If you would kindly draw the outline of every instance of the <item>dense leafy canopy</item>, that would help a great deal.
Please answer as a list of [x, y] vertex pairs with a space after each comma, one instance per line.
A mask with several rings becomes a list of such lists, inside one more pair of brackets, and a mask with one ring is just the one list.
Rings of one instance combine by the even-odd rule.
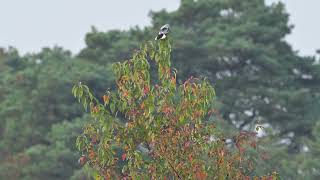
[[0, 179], [8, 179], [4, 177], [11, 177], [37, 179], [42, 179], [46, 177], [54, 179], [65, 179], [71, 176], [75, 168], [81, 168], [75, 163], [79, 157], [74, 146], [75, 137], [79, 134], [85, 119], [80, 107], [69, 94], [70, 90], [75, 82], [83, 81], [93, 86], [96, 92], [102, 94], [104, 84], [112, 80], [108, 66], [102, 66], [91, 63], [85, 60], [78, 59], [71, 57], [70, 53], [59, 48], [45, 49], [38, 54], [20, 57], [15, 49], [10, 49], [4, 52], [1, 61], [4, 65], [1, 74], [0, 90], [1, 98], [0, 106], [1, 138], [0, 144], [1, 164]]
[[[80, 54], [85, 57], [95, 59], [95, 57], [85, 54], [92, 51], [100, 55], [96, 59], [107, 57], [113, 57], [105, 60], [113, 62], [115, 60], [129, 58], [128, 54], [120, 52], [124, 49], [138, 49], [137, 42], [149, 40], [150, 32], [156, 33], [155, 29], [166, 23], [172, 24], [172, 36], [175, 40], [173, 46], [176, 51], [173, 55], [174, 65], [179, 71], [179, 80], [187, 79], [189, 75], [208, 77], [215, 86], [219, 100], [222, 104], [221, 111], [223, 118], [233, 123], [241, 129], [247, 129], [255, 125], [257, 121], [271, 125], [283, 135], [294, 133], [294, 137], [306, 136], [311, 135], [311, 129], [318, 116], [315, 106], [319, 99], [318, 91], [319, 87], [319, 65], [314, 65], [316, 59], [298, 56], [284, 39], [291, 31], [291, 26], [288, 25], [288, 16], [282, 3], [266, 6], [263, 0], [246, 0], [242, 1], [232, 0], [228, 1], [212, 0], [200, 0], [196, 1], [183, 1], [179, 9], [173, 12], [160, 11], [151, 13], [153, 26], [144, 30], [132, 29], [127, 32], [114, 31], [105, 33], [93, 31], [87, 35], [86, 40], [88, 46]], [[114, 49], [120, 49], [116, 54], [110, 51]]]
[[[105, 92], [107, 87], [115, 88], [110, 63], [131, 58], [131, 52], [139, 48], [140, 44], [154, 37], [160, 26], [169, 22], [172, 27], [171, 39], [173, 39], [172, 50], [173, 66], [178, 69], [177, 82], [181, 84], [192, 75], [197, 77], [206, 76], [216, 91], [216, 108], [221, 120], [217, 125], [223, 127], [229, 140], [240, 130], [253, 130], [258, 123], [264, 127], [263, 131], [269, 135], [260, 138], [258, 144], [266, 160], [257, 165], [254, 174], [267, 174], [275, 169], [286, 179], [319, 179], [319, 167], [317, 162], [319, 141], [318, 134], [319, 108], [319, 66], [313, 57], [300, 57], [284, 39], [291, 31], [291, 27], [288, 23], [288, 15], [282, 3], [266, 6], [263, 0], [196, 0], [182, 0], [178, 10], [170, 12], [164, 10], [151, 13], [152, 25], [143, 29], [137, 27], [126, 31], [116, 31], [100, 32], [94, 28], [85, 36], [86, 47], [75, 57], [61, 48], [43, 49], [40, 53], [21, 56], [15, 48], [0, 49], [0, 179], [44, 179], [71, 179], [78, 179], [85, 176], [79, 165], [75, 164], [79, 156], [74, 147], [74, 139], [81, 131], [81, 127], [90, 118], [85, 116], [79, 105], [69, 93], [73, 84], [80, 81], [88, 85], [97, 97], [101, 97]], [[151, 66], [151, 77], [158, 72]]]
[[[136, 179], [170, 179], [174, 178], [181, 179], [246, 179], [253, 168], [252, 156], [244, 156], [249, 147], [257, 149], [255, 132], [242, 132], [233, 139], [237, 152], [225, 145], [224, 137], [217, 132], [215, 123], [210, 118], [214, 109], [212, 107], [215, 93], [213, 87], [205, 80], [191, 77], [180, 85], [176, 83], [177, 74], [171, 67], [171, 48], [168, 38], [159, 41], [159, 46], [150, 43], [133, 55], [132, 59], [112, 65], [116, 76], [117, 91], [105, 94], [101, 103], [90, 91], [89, 87], [80, 83], [72, 88], [72, 93], [83, 105], [85, 109], [89, 108], [93, 119], [86, 125], [83, 134], [79, 136], [76, 144], [82, 155], [79, 160], [82, 165], [86, 164], [96, 171], [95, 179], [129, 178]], [[154, 60], [158, 75], [156, 79], [150, 79], [150, 63]], [[278, 179], [277, 173], [273, 173], [269, 178]], [[157, 84], [152, 83], [151, 80], [157, 82]]]

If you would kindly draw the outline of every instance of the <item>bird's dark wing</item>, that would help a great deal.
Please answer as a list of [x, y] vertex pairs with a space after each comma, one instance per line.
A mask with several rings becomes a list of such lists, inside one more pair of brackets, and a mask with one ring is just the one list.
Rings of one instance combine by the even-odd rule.
[[155, 39], [156, 40], [161, 39], [164, 35], [165, 34], [161, 33], [160, 34], [159, 33]]

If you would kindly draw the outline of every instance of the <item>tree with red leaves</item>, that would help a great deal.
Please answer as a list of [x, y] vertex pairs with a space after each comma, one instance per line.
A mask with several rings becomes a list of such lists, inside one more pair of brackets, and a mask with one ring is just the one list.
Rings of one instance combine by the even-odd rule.
[[[233, 151], [226, 146], [224, 141], [214, 123], [208, 120], [214, 110], [212, 109], [215, 95], [214, 89], [206, 79], [190, 78], [179, 86], [176, 81], [176, 72], [170, 66], [171, 47], [168, 38], [155, 43], [149, 43], [142, 47], [140, 51], [136, 52], [131, 59], [122, 63], [117, 63], [112, 66], [116, 77], [117, 91], [109, 92], [100, 99], [93, 96], [89, 89], [86, 85], [79, 84], [75, 86], [72, 91], [75, 97], [83, 104], [85, 108], [89, 107], [93, 118], [86, 126], [82, 135], [77, 138], [77, 148], [86, 159], [86, 164], [94, 169], [96, 179], [209, 179], [245, 179], [248, 172], [246, 158], [243, 158], [247, 145], [256, 148], [254, 141], [254, 134], [243, 132], [233, 139], [239, 151]], [[158, 71], [157, 84], [153, 85], [150, 76], [150, 63], [156, 64]], [[272, 178], [277, 179], [275, 173]]]

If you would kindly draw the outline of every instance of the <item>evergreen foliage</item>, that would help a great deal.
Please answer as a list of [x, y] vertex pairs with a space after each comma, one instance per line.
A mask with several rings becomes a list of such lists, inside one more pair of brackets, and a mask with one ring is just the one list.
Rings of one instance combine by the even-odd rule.
[[[320, 69], [315, 57], [300, 57], [284, 39], [291, 31], [292, 27], [288, 23], [289, 15], [281, 2], [266, 6], [263, 0], [196, 0], [182, 0], [180, 6], [176, 11], [168, 12], [164, 10], [150, 13], [153, 25], [143, 28], [135, 27], [125, 31], [118, 30], [101, 32], [94, 28], [85, 36], [86, 46], [75, 58], [69, 51], [58, 48], [45, 48], [39, 53], [22, 55], [14, 48], [0, 49], [0, 179], [72, 179], [87, 179], [86, 174], [77, 162], [79, 155], [74, 146], [74, 140], [82, 131], [81, 127], [89, 120], [79, 105], [69, 93], [72, 85], [79, 81], [88, 85], [96, 96], [100, 97], [105, 93], [106, 87], [116, 88], [111, 67], [111, 63], [130, 58], [132, 51], [139, 49], [139, 45], [154, 37], [161, 25], [168, 23], [172, 26], [171, 38], [175, 40], [172, 45], [172, 65], [178, 69], [176, 83], [180, 84], [190, 77], [207, 77], [207, 81], [214, 86], [216, 92], [215, 107], [215, 116], [211, 118], [224, 132], [228, 141], [245, 129], [251, 131], [259, 124], [268, 136], [260, 137], [257, 142], [259, 153], [252, 152], [252, 158], [261, 156], [265, 161], [253, 160], [257, 165], [250, 175], [267, 174], [275, 170], [281, 174], [284, 179], [319, 179], [319, 167], [317, 161], [319, 140], [317, 131], [319, 119], [319, 77]], [[152, 75], [157, 74], [156, 67], [151, 65], [151, 79], [155, 79]]]

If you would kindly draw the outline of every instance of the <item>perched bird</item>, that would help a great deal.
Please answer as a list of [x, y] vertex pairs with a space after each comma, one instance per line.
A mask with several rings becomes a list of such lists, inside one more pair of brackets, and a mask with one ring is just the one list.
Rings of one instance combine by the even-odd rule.
[[164, 39], [166, 38], [168, 33], [169, 33], [170, 29], [170, 28], [169, 24], [166, 24], [161, 27], [159, 32], [156, 38], [155, 39], [155, 40]]

